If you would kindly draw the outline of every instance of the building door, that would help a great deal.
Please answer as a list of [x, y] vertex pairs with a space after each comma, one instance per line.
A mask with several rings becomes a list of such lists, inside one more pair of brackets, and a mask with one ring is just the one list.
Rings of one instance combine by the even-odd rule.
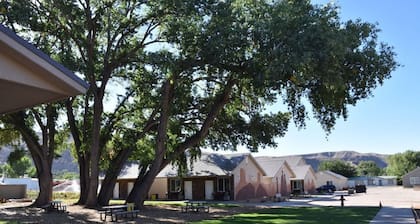
[[213, 200], [214, 186], [214, 182], [211, 180], [206, 180], [205, 183], [205, 200]]
[[184, 198], [187, 200], [191, 200], [193, 199], [192, 194], [192, 181], [184, 181]]
[[134, 182], [128, 182], [128, 188], [127, 186], [128, 190], [127, 192], [129, 196], [129, 194], [130, 194], [134, 186]]
[[114, 187], [113, 194], [113, 198], [115, 199], [119, 199], [119, 183], [117, 182]]
[[304, 185], [303, 180], [292, 180], [291, 183], [291, 189], [293, 194], [302, 194], [304, 191], [304, 187], [303, 187]]

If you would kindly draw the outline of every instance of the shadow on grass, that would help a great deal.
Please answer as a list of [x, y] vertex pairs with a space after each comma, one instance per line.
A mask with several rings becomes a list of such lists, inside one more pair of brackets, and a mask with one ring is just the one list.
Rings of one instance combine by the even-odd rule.
[[280, 224], [284, 223], [291, 224], [300, 223], [298, 224], [306, 223], [310, 224], [311, 223], [339, 223], [341, 224], [346, 223], [350, 224], [357, 223], [368, 223], [372, 220], [379, 210], [379, 208], [367, 207], [346, 207], [342, 208], [338, 207], [301, 207], [297, 208], [278, 208], [266, 209], [253, 213], [246, 213], [233, 216], [218, 220], [206, 220], [199, 222], [193, 222], [195, 223], [208, 224], [231, 223], [238, 223], [242, 224], [251, 223], [276, 223]]

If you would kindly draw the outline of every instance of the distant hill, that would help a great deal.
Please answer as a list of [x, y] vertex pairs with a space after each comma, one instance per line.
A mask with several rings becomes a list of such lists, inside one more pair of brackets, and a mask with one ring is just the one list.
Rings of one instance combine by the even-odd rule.
[[[386, 158], [390, 155], [371, 153], [360, 153], [353, 151], [340, 151], [336, 152], [325, 152], [309, 154], [297, 155], [290, 155], [293, 156], [299, 156], [305, 159], [306, 163], [312, 166], [316, 171], [321, 161], [328, 160], [341, 160], [351, 162], [356, 165], [361, 161], [374, 161], [381, 169], [387, 166]], [[53, 173], [57, 173], [65, 171], [70, 172], [78, 172], [78, 164], [73, 158], [69, 150], [65, 150], [62, 154], [60, 158], [54, 160], [52, 169]], [[7, 161], [7, 158], [10, 153], [12, 149], [8, 147], [2, 147], [0, 150], [0, 163], [3, 163]]]
[[79, 171], [78, 163], [77, 162], [73, 157], [70, 152], [70, 150], [65, 150], [61, 155], [61, 157], [54, 160], [53, 162], [52, 171], [53, 173], [57, 173], [66, 171], [69, 172], [73, 172], [78, 173]]
[[361, 161], [373, 161], [381, 168], [387, 167], [387, 163], [386, 159], [389, 155], [373, 153], [360, 153], [353, 151], [339, 151], [337, 152], [329, 152], [315, 153], [311, 154], [297, 155], [304, 158], [307, 164], [311, 165], [315, 170], [317, 170], [321, 161], [328, 160], [341, 160], [351, 162], [356, 165]]
[[[56, 173], [60, 173], [65, 171], [70, 172], [74, 172], [78, 173], [79, 171], [77, 161], [74, 160], [70, 152], [70, 150], [66, 150], [60, 155], [62, 156], [58, 158], [53, 161], [52, 173], [53, 171], [54, 175]], [[13, 148], [5, 146], [0, 148], [0, 164], [6, 163], [9, 155], [13, 150]]]

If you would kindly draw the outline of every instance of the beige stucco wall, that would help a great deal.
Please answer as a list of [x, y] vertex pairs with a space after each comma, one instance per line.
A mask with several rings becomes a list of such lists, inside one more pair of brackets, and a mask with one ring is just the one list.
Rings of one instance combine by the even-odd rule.
[[263, 173], [256, 164], [253, 159], [247, 157], [234, 169], [232, 173], [234, 177], [234, 200], [247, 200], [256, 198], [260, 198], [268, 195], [265, 184], [267, 180], [263, 180]]
[[158, 199], [167, 199], [168, 185], [168, 179], [165, 177], [156, 177], [150, 189], [148, 196], [150, 199], [153, 194], [158, 194]]
[[[289, 196], [291, 192], [290, 181], [291, 176], [293, 175], [289, 169], [283, 164], [282, 164], [278, 171], [272, 179], [273, 185], [273, 192], [269, 192], [273, 195], [276, 195], [276, 193], [280, 193], [282, 197], [283, 196]], [[283, 177], [283, 184], [282, 182], [282, 175]]]
[[316, 188], [316, 178], [313, 172], [312, 172], [308, 170], [308, 171], [305, 176], [304, 181], [304, 188], [305, 192], [303, 193], [314, 193]]
[[338, 178], [333, 175], [323, 172], [318, 172], [316, 175], [316, 186], [317, 188], [323, 185], [327, 184], [327, 181], [332, 181], [332, 184], [335, 185], [335, 186], [337, 190], [341, 190], [346, 187], [348, 187], [347, 179]]

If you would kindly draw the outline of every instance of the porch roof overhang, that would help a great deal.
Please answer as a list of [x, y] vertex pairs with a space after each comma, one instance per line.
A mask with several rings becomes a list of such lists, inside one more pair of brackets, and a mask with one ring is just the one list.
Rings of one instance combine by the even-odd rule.
[[75, 74], [17, 35], [14, 32], [0, 24], [0, 114], [8, 113], [20, 110], [40, 104], [59, 100], [80, 94], [85, 93], [88, 88], [88, 84], [75, 75]]

